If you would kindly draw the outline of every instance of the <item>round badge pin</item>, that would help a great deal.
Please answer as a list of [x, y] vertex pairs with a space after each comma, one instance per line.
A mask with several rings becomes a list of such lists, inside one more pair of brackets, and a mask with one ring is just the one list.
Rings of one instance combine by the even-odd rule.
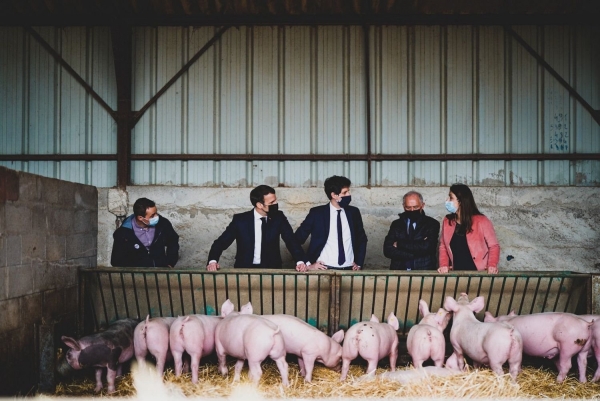
[[139, 244], [135, 244], [134, 247], [135, 249], [139, 249]]

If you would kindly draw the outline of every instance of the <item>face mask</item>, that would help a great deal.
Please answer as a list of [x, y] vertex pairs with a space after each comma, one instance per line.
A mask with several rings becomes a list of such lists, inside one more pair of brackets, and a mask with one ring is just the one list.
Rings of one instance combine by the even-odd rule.
[[411, 220], [411, 221], [415, 221], [419, 219], [420, 218], [422, 214], [422, 210], [415, 210], [413, 211], [406, 211], [404, 212], [405, 216]]
[[148, 220], [148, 225], [152, 227], [157, 225], [155, 224], [157, 224], [159, 220], [159, 216], [157, 215]]
[[445, 206], [448, 212], [451, 213], [456, 213], [458, 208], [455, 205], [453, 201], [446, 201], [445, 204]]
[[338, 205], [342, 208], [344, 208], [350, 204], [351, 200], [351, 195], [347, 195], [349, 196], [340, 197], [342, 198], [338, 201]]
[[268, 206], [267, 215], [269, 217], [273, 217], [276, 213], [277, 215], [278, 209], [278, 204], [272, 204]]

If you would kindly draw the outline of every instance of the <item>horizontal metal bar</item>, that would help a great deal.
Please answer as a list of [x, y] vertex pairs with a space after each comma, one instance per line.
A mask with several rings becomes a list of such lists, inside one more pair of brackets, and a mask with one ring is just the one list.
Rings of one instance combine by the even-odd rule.
[[126, 22], [133, 26], [235, 26], [246, 25], [250, 26], [265, 25], [273, 26], [282, 25], [302, 25], [306, 26], [323, 25], [480, 25], [572, 25], [593, 24], [597, 22], [597, 12], [587, 12], [552, 14], [511, 14], [503, 12], [470, 14], [464, 13], [441, 14], [405, 13], [369, 14], [333, 14], [275, 15], [246, 14], [224, 15], [143, 15], [119, 12], [115, 10], [112, 14], [108, 12], [86, 13], [23, 14], [11, 12], [4, 13], [0, 18], [0, 25], [7, 26], [29, 25], [34, 26], [104, 26]]
[[370, 155], [364, 154], [131, 154], [131, 160], [202, 160], [225, 161], [229, 160], [246, 161], [264, 160], [269, 161], [365, 161], [369, 160], [376, 161], [439, 161], [462, 160], [545, 160], [600, 160], [600, 153], [584, 153], [556, 154], [551, 154], [374, 154]]
[[117, 161], [117, 155], [111, 154], [10, 154], [8, 155], [0, 155], [0, 161]]
[[[371, 155], [361, 154], [224, 154], [135, 154], [131, 155], [131, 160], [141, 160], [156, 161], [160, 160], [177, 161], [201, 160], [218, 161], [369, 161], [440, 161], [469, 160], [478, 161], [493, 160], [497, 161], [528, 160], [546, 161], [557, 160], [573, 161], [584, 160], [600, 160], [600, 153], [586, 153], [556, 154], [551, 154], [375, 154]], [[5, 154], [0, 156], [0, 161], [117, 161], [117, 155], [109, 154]]]
[[[81, 273], [145, 273], [170, 274], [176, 275], [180, 274], [235, 275], [245, 274], [260, 275], [286, 275], [291, 276], [298, 275], [300, 276], [310, 274], [314, 275], [387, 276], [414, 276], [418, 277], [425, 276], [451, 277], [470, 276], [488, 276], [488, 272], [479, 272], [455, 271], [442, 275], [435, 271], [413, 271], [379, 270], [339, 271], [331, 270], [319, 271], [299, 272], [289, 269], [243, 269], [239, 268], [231, 269], [224, 269], [217, 271], [208, 271], [203, 268], [194, 267], [170, 269], [168, 268], [130, 268], [108, 267], [95, 267], [93, 268], [80, 268]], [[576, 277], [580, 278], [591, 277], [589, 273], [582, 273], [567, 271], [501, 271], [495, 276], [508, 277]]]

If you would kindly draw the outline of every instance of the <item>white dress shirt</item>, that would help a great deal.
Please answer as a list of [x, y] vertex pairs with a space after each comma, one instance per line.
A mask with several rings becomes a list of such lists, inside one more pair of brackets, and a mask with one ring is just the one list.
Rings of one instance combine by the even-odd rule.
[[254, 228], [255, 238], [254, 245], [253, 264], [261, 264], [261, 257], [262, 235], [262, 222], [261, 218], [267, 218], [261, 215], [254, 209], [253, 214], [254, 212]]
[[345, 255], [345, 262], [342, 266], [338, 264], [338, 245], [337, 222], [338, 210], [330, 202], [330, 225], [328, 239], [318, 259], [320, 261], [325, 265], [337, 268], [343, 268], [353, 266], [354, 257], [350, 230], [346, 214], [343, 208], [341, 210], [342, 236], [343, 244]]

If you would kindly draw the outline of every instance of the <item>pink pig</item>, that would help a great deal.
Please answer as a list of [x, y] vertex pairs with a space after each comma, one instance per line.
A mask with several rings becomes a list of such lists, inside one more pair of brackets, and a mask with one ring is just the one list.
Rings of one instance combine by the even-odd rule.
[[399, 328], [399, 323], [393, 312], [387, 317], [387, 323], [380, 323], [376, 316], [372, 315], [371, 320], [366, 322], [360, 322], [355, 324], [347, 330], [342, 349], [342, 366], [341, 381], [345, 380], [349, 370], [350, 362], [359, 356], [359, 355], [368, 362], [367, 374], [373, 374], [376, 370], [378, 361], [387, 356], [389, 356], [391, 371], [395, 371], [395, 367], [398, 354], [398, 337], [396, 332]]
[[146, 357], [149, 352], [156, 360], [156, 370], [159, 376], [163, 375], [165, 364], [168, 358], [170, 361], [172, 358], [169, 347], [169, 336], [170, 328], [176, 319], [172, 317], [157, 317], [150, 319], [148, 315], [145, 321], [143, 321], [136, 326], [134, 333], [134, 341], [135, 355], [138, 365], [142, 368], [146, 367]]
[[201, 358], [210, 354], [214, 351], [214, 336], [216, 325], [223, 319], [220, 317], [197, 314], [178, 317], [171, 326], [169, 342], [174, 361], [175, 369], [175, 374], [178, 378], [181, 375], [183, 366], [183, 355], [185, 351], [191, 358], [190, 366], [192, 375], [192, 383], [198, 383], [198, 371]]
[[[567, 313], [559, 313], [551, 312], [516, 316], [513, 311], [508, 315], [495, 318], [487, 311], [484, 320], [488, 322], [507, 322], [516, 328], [522, 336], [523, 342], [523, 352], [528, 355], [554, 359], [558, 354], [558, 358], [555, 362], [558, 370], [557, 382], [562, 382], [570, 370], [572, 357], [581, 352], [584, 346], [588, 341], [590, 335], [589, 324], [575, 315]], [[580, 380], [585, 381], [585, 367], [582, 371], [580, 363]]]
[[422, 367], [423, 363], [430, 358], [433, 360], [436, 367], [442, 367], [445, 355], [445, 340], [443, 332], [448, 324], [451, 317], [450, 313], [441, 307], [437, 313], [430, 313], [427, 303], [423, 300], [419, 300], [419, 310], [422, 318], [419, 324], [412, 327], [408, 333], [407, 342], [407, 346], [408, 352], [412, 357], [414, 367], [418, 368]]
[[215, 347], [218, 359], [219, 371], [223, 376], [227, 375], [226, 356], [229, 355], [238, 359], [235, 365], [235, 372], [234, 381], [238, 381], [246, 358], [248, 362], [250, 379], [257, 385], [262, 375], [261, 362], [268, 357], [275, 361], [282, 377], [283, 386], [289, 386], [288, 377], [288, 365], [286, 361], [286, 351], [283, 336], [279, 327], [261, 316], [253, 315], [251, 305], [247, 304], [240, 312], [233, 312], [233, 303], [222, 307], [222, 315], [226, 316], [217, 324], [215, 331]]
[[298, 318], [290, 315], [279, 314], [277, 315], [262, 315], [262, 317], [276, 324], [280, 329], [284, 339], [285, 343], [286, 352], [297, 355], [301, 375], [304, 376], [306, 382], [311, 382], [314, 365], [315, 361], [323, 363], [327, 367], [339, 371], [341, 366], [342, 348], [340, 344], [344, 337], [344, 333], [341, 329], [331, 337], [328, 336], [309, 324]]
[[503, 375], [503, 364], [508, 361], [510, 374], [514, 382], [521, 369], [523, 343], [520, 333], [512, 326], [506, 323], [482, 323], [475, 318], [473, 312], [477, 313], [484, 308], [484, 298], [480, 296], [469, 302], [468, 295], [463, 292], [457, 301], [449, 296], [445, 299], [444, 308], [449, 311], [453, 312], [453, 323], [450, 334], [450, 339], [454, 349], [460, 371], [464, 368], [463, 354], [469, 356], [473, 361], [476, 368], [483, 364], [489, 365], [496, 374]]
[[600, 315], [581, 315], [580, 318], [592, 324], [591, 327], [591, 337], [578, 356], [578, 363], [581, 383], [587, 380], [585, 374], [587, 367], [587, 360], [590, 350], [592, 350], [598, 363], [598, 367], [592, 379], [592, 383], [600, 380]]

